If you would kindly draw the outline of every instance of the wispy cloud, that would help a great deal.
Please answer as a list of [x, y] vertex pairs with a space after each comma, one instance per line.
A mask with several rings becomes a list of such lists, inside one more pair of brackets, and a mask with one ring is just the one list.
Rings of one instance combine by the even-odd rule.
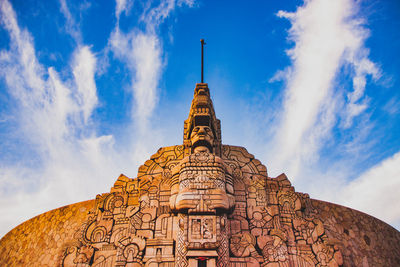
[[139, 129], [144, 132], [148, 127], [148, 121], [158, 100], [157, 95], [157, 91], [162, 65], [162, 50], [160, 41], [156, 35], [151, 33], [147, 34], [137, 30], [133, 30], [126, 34], [121, 32], [119, 28], [116, 28], [111, 37], [110, 42], [114, 55], [126, 64], [130, 72], [131, 80], [130, 88], [135, 100], [135, 104], [132, 111], [132, 117], [136, 119]]
[[400, 110], [400, 102], [396, 97], [392, 97], [383, 107], [383, 110], [389, 114], [392, 115], [398, 114]]
[[144, 7], [140, 20], [145, 23], [145, 30], [141, 30], [139, 27], [135, 27], [125, 33], [121, 29], [119, 24], [120, 16], [123, 11], [129, 10], [130, 1], [116, 1], [116, 14], [117, 22], [109, 40], [111, 50], [115, 56], [127, 66], [130, 72], [131, 80], [130, 88], [135, 101], [132, 111], [132, 116], [136, 121], [136, 125], [144, 137], [149, 125], [149, 119], [158, 101], [157, 93], [160, 77], [164, 63], [163, 60], [163, 53], [162, 42], [157, 33], [159, 25], [174, 11], [177, 6], [181, 6], [185, 4], [189, 6], [193, 6], [193, 1], [178, 1], [170, 0], [160, 1], [158, 5], [154, 7], [149, 4]]
[[[301, 190], [307, 190], [314, 197], [347, 205], [367, 212], [393, 223], [399, 223], [400, 215], [390, 211], [382, 212], [389, 201], [400, 201], [399, 197], [395, 195], [381, 198], [385, 193], [384, 188], [392, 185], [398, 190], [400, 186], [394, 179], [381, 179], [382, 175], [393, 174], [398, 175], [400, 163], [398, 154], [387, 160], [358, 177], [352, 163], [340, 161], [335, 163], [335, 159], [323, 159], [332, 163], [321, 168], [321, 153], [329, 140], [333, 140], [334, 131], [350, 131], [354, 134], [360, 130], [354, 124], [355, 117], [359, 125], [363, 124], [363, 136], [367, 135], [374, 124], [369, 118], [367, 111], [369, 101], [365, 91], [368, 80], [377, 81], [381, 76], [381, 70], [369, 57], [369, 50], [364, 45], [370, 33], [365, 25], [366, 20], [359, 15], [359, 2], [348, 0], [329, 1], [325, 0], [308, 0], [294, 12], [279, 11], [277, 15], [290, 21], [291, 27], [288, 32], [288, 38], [295, 46], [286, 52], [291, 60], [291, 65], [283, 71], [278, 71], [270, 81], [284, 80], [286, 85], [283, 100], [283, 109], [276, 118], [277, 126], [274, 130], [274, 137], [271, 142], [272, 149], [269, 158], [270, 174], [275, 175], [283, 169]], [[355, 157], [357, 150], [367, 145], [355, 137], [342, 147], [351, 146], [354, 151], [346, 151]], [[348, 183], [351, 177], [356, 177], [353, 183]], [[350, 86], [346, 87], [345, 80], [350, 80]], [[361, 194], [362, 189], [368, 187], [372, 187]], [[358, 159], [354, 158], [354, 164]]]
[[93, 110], [96, 106], [98, 102], [97, 95], [97, 90], [95, 81], [96, 63], [97, 59], [96, 58], [88, 46], [81, 46], [75, 51], [72, 64], [73, 68], [73, 73], [76, 85], [77, 91], [77, 101], [79, 106], [83, 112], [84, 122], [87, 123], [90, 116]]
[[76, 22], [69, 9], [65, 0], [60, 0], [60, 9], [66, 20], [66, 32], [70, 34], [77, 44], [74, 50], [72, 62], [73, 74], [76, 86], [76, 101], [78, 106], [83, 112], [84, 123], [87, 123], [90, 116], [93, 110], [96, 106], [98, 102], [97, 95], [97, 90], [95, 81], [95, 77], [97, 62], [97, 60], [90, 47], [86, 45], [83, 45], [83, 40], [79, 25]]
[[67, 33], [71, 35], [71, 36], [75, 41], [77, 43], [82, 43], [82, 34], [79, 27], [71, 13], [68, 7], [66, 0], [59, 0], [60, 2], [60, 10], [61, 12], [64, 16], [66, 20], [65, 29]]
[[194, 0], [165, 0], [161, 1], [159, 5], [153, 8], [149, 6], [145, 8], [143, 13], [140, 19], [145, 22], [147, 31], [151, 32], [155, 31], [160, 24], [166, 19], [170, 16], [170, 14], [174, 11], [176, 7], [180, 7], [184, 5], [191, 7], [194, 5]]
[[[334, 1], [316, 0], [305, 2], [304, 6], [299, 7], [295, 13], [279, 11], [277, 16], [289, 19], [292, 25], [289, 31], [289, 39], [295, 43], [294, 47], [286, 52], [292, 60], [292, 65], [288, 70], [290, 74], [286, 81], [287, 85], [284, 98], [284, 109], [282, 113], [281, 122], [276, 130], [276, 141], [279, 153], [275, 163], [278, 167], [287, 166], [292, 166], [290, 171], [293, 176], [297, 176], [300, 166], [306, 161], [315, 160], [324, 139], [328, 136], [338, 119], [339, 114], [345, 118], [344, 127], [350, 127], [352, 118], [360, 114], [367, 104], [363, 101], [366, 75], [371, 74], [377, 78], [379, 70], [368, 58], [368, 50], [363, 46], [369, 32], [363, 27], [363, 21], [356, 17], [358, 11], [355, 2], [346, 0]], [[347, 90], [344, 106], [339, 105], [342, 100], [336, 96], [344, 93], [335, 88], [338, 72], [345, 65], [352, 69], [353, 74], [353, 90]], [[344, 108], [344, 112], [339, 111]]]
[[368, 54], [368, 50], [364, 48], [356, 47], [356, 49], [351, 49], [348, 54], [346, 58], [350, 64], [354, 66], [355, 73], [352, 80], [353, 84], [353, 91], [349, 92], [347, 95], [348, 104], [344, 113], [343, 127], [347, 128], [351, 127], [353, 118], [357, 116], [363, 112], [367, 108], [368, 104], [367, 99], [363, 98], [365, 90], [366, 84], [367, 75], [371, 75], [374, 80], [376, 80], [381, 76], [380, 71], [377, 66], [366, 57]]
[[[114, 135], [99, 135], [97, 127], [100, 122], [94, 120], [93, 114], [99, 104], [96, 80], [96, 73], [99, 68], [105, 73], [104, 67], [90, 45], [86, 45], [79, 25], [69, 10], [66, 1], [60, 0], [60, 10], [66, 21], [65, 31], [73, 38], [75, 46], [70, 56], [69, 63], [58, 71], [53, 67], [40, 63], [34, 45], [34, 39], [27, 29], [18, 24], [17, 16], [8, 0], [0, 1], [0, 13], [1, 25], [10, 37], [8, 48], [0, 51], [0, 76], [11, 101], [16, 105], [15, 109], [1, 117], [13, 122], [17, 126], [8, 130], [10, 135], [18, 137], [15, 153], [24, 150], [22, 146], [29, 148], [37, 156], [35, 164], [26, 163], [23, 158], [13, 163], [3, 161], [0, 165], [0, 212], [8, 215], [0, 220], [0, 237], [19, 223], [47, 210], [75, 202], [92, 198], [98, 193], [107, 192], [119, 173], [124, 172], [128, 175], [135, 175], [139, 163], [137, 159], [150, 156], [149, 144], [154, 143], [146, 133], [147, 125], [157, 102], [157, 89], [164, 62], [161, 40], [157, 32], [157, 27], [167, 15], [151, 10], [155, 7], [145, 10], [152, 16], [159, 17], [148, 22], [152, 30], [142, 31], [136, 28], [124, 34], [119, 28], [119, 16], [123, 14], [127, 15], [132, 3], [128, 1], [117, 1], [116, 8], [117, 23], [110, 37], [110, 45], [115, 56], [129, 68], [131, 80], [131, 91], [135, 100], [132, 119], [136, 125], [126, 125], [127, 131], [123, 139], [127, 141], [123, 151], [116, 149]], [[139, 137], [132, 141], [132, 136]], [[169, 15], [174, 9], [169, 9]], [[180, 6], [174, 3], [173, 7]], [[138, 133], [140, 126], [142, 131]]]
[[342, 203], [346, 205], [374, 215], [379, 218], [394, 225], [399, 229], [400, 227], [400, 198], [399, 194], [400, 184], [400, 151], [394, 155], [384, 160], [375, 166], [363, 173], [356, 179], [344, 187], [343, 191], [337, 197], [343, 199]]
[[119, 22], [120, 15], [124, 12], [128, 13], [133, 3], [129, 0], [116, 0], [116, 7], [115, 14], [118, 21]]
[[1, 56], [0, 73], [5, 82], [7, 90], [18, 107], [17, 112], [14, 117], [18, 126], [15, 134], [21, 137], [20, 144], [34, 145], [34, 153], [38, 155], [38, 166], [25, 166], [18, 163], [0, 166], [0, 186], [2, 196], [0, 200], [3, 213], [8, 214], [8, 221], [1, 220], [2, 234], [9, 230], [11, 226], [36, 214], [61, 205], [86, 199], [97, 192], [105, 191], [109, 180], [118, 175], [118, 168], [113, 170], [115, 162], [109, 161], [109, 156], [113, 155], [118, 158], [112, 149], [113, 136], [98, 136], [94, 128], [90, 122], [90, 118], [97, 103], [97, 96], [95, 80], [96, 59], [87, 46], [80, 46], [74, 53], [69, 68], [73, 73], [73, 80], [63, 80], [55, 69], [51, 67], [47, 68], [38, 61], [35, 50], [33, 38], [27, 30], [19, 27], [16, 15], [9, 1], [1, 1], [1, 23], [10, 36], [9, 50], [1, 50]]

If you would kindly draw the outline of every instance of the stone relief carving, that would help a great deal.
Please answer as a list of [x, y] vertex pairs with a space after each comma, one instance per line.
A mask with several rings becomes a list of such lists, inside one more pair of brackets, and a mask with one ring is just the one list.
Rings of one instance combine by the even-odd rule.
[[205, 263], [209, 266], [339, 266], [343, 264], [342, 255], [337, 245], [326, 236], [323, 222], [316, 217], [317, 213], [309, 200], [308, 195], [296, 192], [284, 174], [274, 178], [268, 177], [266, 167], [244, 148], [221, 144], [220, 122], [216, 119], [206, 84], [198, 84], [188, 119], [185, 121], [183, 145], [162, 148], [139, 168], [137, 178], [131, 179], [123, 175], [118, 178], [109, 193], [96, 196], [96, 205], [89, 215], [87, 221], [76, 234], [79, 245], [66, 247], [61, 266], [197, 266]]
[[[188, 266], [192, 251], [215, 251], [216, 265], [250, 266], [342, 266], [343, 260], [339, 247], [330, 241], [326, 235], [323, 223], [315, 215], [307, 195], [296, 193], [285, 176], [271, 178], [263, 174], [263, 169], [244, 148], [223, 146], [223, 159], [206, 151], [195, 153], [185, 157], [183, 153], [178, 154], [174, 152], [183, 150], [175, 147], [164, 148], [152, 157], [152, 162], [147, 162], [147, 169], [142, 166], [142, 178], [130, 179], [121, 175], [116, 182], [110, 193], [96, 196], [96, 205], [79, 236], [81, 246], [67, 247], [61, 266], [147, 266], [163, 263], [176, 266]], [[219, 258], [226, 258], [219, 264]]]

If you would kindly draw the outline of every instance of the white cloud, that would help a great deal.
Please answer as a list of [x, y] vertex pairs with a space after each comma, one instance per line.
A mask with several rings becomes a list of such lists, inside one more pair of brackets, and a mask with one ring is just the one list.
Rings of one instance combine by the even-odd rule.
[[[272, 148], [267, 156], [269, 164], [269, 172], [272, 177], [284, 170], [298, 190], [308, 192], [312, 197], [339, 203], [363, 211], [400, 227], [400, 199], [398, 193], [400, 186], [400, 152], [378, 164], [361, 175], [357, 175], [353, 165], [357, 162], [360, 151], [369, 145], [362, 141], [374, 124], [366, 111], [369, 105], [369, 98], [364, 92], [370, 77], [375, 83], [381, 76], [381, 70], [369, 58], [369, 51], [364, 45], [370, 33], [365, 26], [365, 20], [360, 17], [358, 2], [349, 0], [308, 0], [293, 13], [279, 11], [277, 16], [289, 19], [292, 25], [289, 31], [289, 40], [294, 41], [294, 47], [287, 52], [292, 64], [283, 71], [278, 71], [270, 81], [282, 80], [286, 81], [283, 109], [276, 118], [277, 127], [273, 129], [274, 137], [269, 144]], [[348, 156], [340, 159], [324, 155], [325, 159], [321, 159], [321, 152], [328, 142], [333, 142], [333, 130], [349, 132], [356, 137], [348, 139], [342, 147], [347, 148]], [[351, 80], [352, 88], [343, 88], [344, 75]], [[358, 127], [354, 127], [354, 118], [357, 118]], [[349, 181], [353, 176], [353, 182]]]
[[109, 40], [111, 50], [117, 58], [127, 66], [130, 72], [131, 80], [130, 88], [135, 101], [135, 105], [132, 109], [132, 116], [135, 120], [136, 125], [141, 133], [142, 138], [146, 136], [147, 131], [149, 131], [149, 119], [158, 101], [158, 86], [163, 66], [163, 50], [161, 41], [157, 33], [159, 25], [164, 22], [175, 9], [177, 7], [184, 5], [193, 6], [193, 1], [185, 1], [165, 0], [159, 2], [158, 6], [152, 7], [150, 4], [146, 6], [139, 20], [146, 24], [145, 31], [135, 27], [126, 33], [121, 30], [119, 26], [119, 18], [121, 13], [128, 8], [129, 3], [118, 0], [116, 3], [116, 12], [117, 22]]
[[158, 100], [157, 95], [157, 89], [162, 67], [162, 50], [158, 37], [154, 34], [148, 34], [138, 31], [133, 30], [127, 34], [121, 33], [118, 27], [113, 33], [110, 39], [110, 44], [115, 56], [126, 64], [131, 73], [132, 80], [130, 88], [135, 100], [135, 105], [133, 106], [132, 115], [136, 120], [137, 125], [142, 132], [148, 131], [148, 121]]
[[[376, 80], [381, 76], [380, 71], [373, 62], [372, 62], [367, 58], [365, 58], [365, 54], [368, 54], [366, 48], [361, 48], [356, 50], [359, 54], [361, 51], [361, 56], [351, 55], [345, 58], [354, 66], [355, 70], [355, 74], [353, 78], [353, 91], [347, 94], [348, 102], [347, 109], [344, 115], [344, 121], [342, 125], [345, 129], [351, 127], [353, 118], [359, 115], [366, 109], [368, 104], [366, 100], [360, 101], [364, 95], [364, 93], [367, 81], [367, 75], [371, 75], [374, 80]], [[355, 52], [355, 51], [350, 50], [351, 54]]]
[[24, 143], [28, 146], [33, 145], [35, 152], [38, 156], [38, 166], [25, 166], [18, 162], [13, 164], [0, 166], [1, 211], [8, 218], [0, 221], [1, 235], [8, 231], [12, 226], [44, 211], [67, 204], [91, 198], [97, 193], [107, 191], [113, 180], [118, 175], [119, 163], [125, 162], [112, 148], [113, 136], [97, 136], [95, 130], [89, 122], [91, 114], [97, 103], [97, 91], [94, 78], [96, 66], [96, 58], [87, 46], [80, 46], [75, 52], [70, 66], [74, 76], [74, 80], [62, 80], [57, 72], [51, 67], [47, 69], [38, 62], [32, 38], [28, 31], [19, 27], [14, 10], [8, 1], [1, 1], [1, 23], [10, 35], [9, 51], [1, 51], [0, 73], [5, 82], [7, 90], [18, 107], [17, 112], [13, 118], [17, 118], [18, 128], [15, 134], [21, 137], [21, 150]]
[[[273, 82], [277, 77], [286, 78], [287, 86], [285, 90], [284, 103], [284, 108], [278, 121], [273, 144], [276, 144], [273, 151], [274, 157], [271, 163], [274, 169], [280, 170], [289, 168], [288, 173], [294, 179], [299, 176], [302, 166], [311, 165], [319, 158], [319, 152], [326, 139], [331, 135], [332, 129], [340, 118], [344, 121], [343, 125], [350, 127], [353, 118], [358, 115], [366, 108], [367, 102], [364, 94], [366, 75], [371, 75], [375, 78], [379, 78], [379, 71], [373, 62], [368, 59], [368, 50], [363, 46], [369, 32], [363, 27], [363, 20], [357, 18], [358, 7], [356, 2], [348, 0], [329, 1], [325, 0], [309, 0], [294, 13], [279, 11], [277, 16], [289, 19], [292, 25], [289, 31], [289, 38], [296, 45], [286, 52], [292, 61], [292, 66], [285, 71], [288, 75], [278, 72], [272, 80]], [[336, 87], [339, 70], [346, 65], [353, 70], [353, 89], [347, 95], [347, 99], [343, 99], [341, 90]]]
[[84, 120], [86, 123], [96, 105], [98, 101], [97, 96], [97, 91], [95, 82], [96, 62], [96, 58], [90, 50], [88, 46], [79, 46], [75, 52], [73, 60], [73, 72], [75, 80], [77, 87], [77, 94], [79, 102], [78, 103], [82, 110], [83, 110]]
[[383, 110], [389, 114], [392, 115], [398, 114], [400, 110], [400, 102], [396, 97], [392, 97], [383, 107]]
[[82, 43], [82, 35], [78, 25], [76, 24], [75, 20], [70, 11], [68, 8], [66, 0], [59, 0], [61, 5], [60, 10], [63, 14], [66, 20], [65, 28], [66, 30], [72, 37], [75, 41], [77, 43]]
[[[33, 47], [31, 37], [28, 32], [20, 30], [17, 24], [15, 13], [8, 1], [1, 1], [0, 6], [2, 15], [1, 21], [5, 29], [9, 32], [11, 40], [13, 44], [13, 48], [18, 54], [18, 58], [15, 59], [13, 55], [2, 51], [2, 57], [8, 62], [13, 62], [14, 60], [19, 60], [23, 66], [21, 70], [16, 68], [5, 77], [7, 79], [13, 79], [18, 72], [23, 71], [24, 79], [20, 79], [16, 80], [17, 84], [15, 93], [18, 94], [25, 84], [29, 87], [37, 89], [33, 92], [37, 94], [43, 93], [42, 89], [44, 86], [43, 81], [37, 77], [37, 74], [43, 74], [44, 72], [43, 68], [39, 65], [35, 56], [34, 55], [35, 52]], [[28, 104], [29, 100], [27, 96], [26, 98], [20, 99], [26, 104]]]
[[151, 122], [151, 118], [158, 102], [159, 86], [161, 75], [165, 62], [163, 51], [162, 42], [159, 33], [159, 27], [170, 15], [176, 8], [185, 4], [191, 6], [194, 4], [190, 1], [186, 1], [162, 0], [155, 7], [149, 3], [145, 4], [143, 12], [138, 20], [138, 24], [145, 23], [144, 29], [138, 27], [134, 27], [126, 32], [121, 29], [119, 23], [119, 19], [122, 12], [130, 9], [130, 2], [120, 1], [116, 1], [116, 13], [117, 21], [114, 29], [109, 38], [109, 48], [112, 52], [115, 58], [122, 62], [129, 69], [130, 84], [126, 87], [133, 97], [134, 102], [131, 111], [132, 124], [128, 127], [131, 133], [130, 148], [131, 152], [128, 156], [132, 162], [138, 164], [142, 163], [144, 159], [144, 155], [148, 155], [154, 151], [155, 140], [161, 141], [163, 138], [159, 130], [155, 129]]
[[373, 215], [400, 228], [400, 196], [399, 192], [400, 184], [400, 151], [392, 156], [384, 160], [361, 175], [356, 179], [347, 185], [345, 187], [338, 198], [343, 204]]
[[[119, 28], [118, 21], [114, 32], [110, 37], [110, 43], [117, 58], [127, 65], [131, 75], [131, 89], [135, 100], [134, 111], [134, 125], [126, 125], [126, 136], [121, 137], [124, 144], [119, 144], [119, 150], [115, 146], [116, 141], [112, 135], [98, 135], [96, 127], [99, 121], [93, 121], [93, 113], [98, 105], [96, 78], [99, 61], [90, 46], [83, 44], [81, 32], [69, 10], [65, 1], [61, 0], [61, 11], [67, 20], [65, 30], [74, 38], [76, 45], [71, 56], [70, 63], [58, 72], [55, 68], [46, 66], [39, 62], [35, 50], [33, 37], [28, 31], [18, 25], [16, 14], [8, 0], [0, 1], [0, 14], [1, 24], [10, 37], [8, 49], [0, 51], [0, 76], [11, 99], [16, 105], [15, 114], [5, 114], [8, 121], [12, 120], [18, 127], [9, 130], [11, 135], [18, 137], [18, 149], [30, 148], [37, 157], [33, 165], [25, 164], [22, 158], [20, 162], [0, 164], [0, 212], [8, 215], [0, 220], [0, 237], [19, 223], [48, 210], [79, 201], [94, 198], [97, 193], [107, 192], [121, 172], [129, 176], [136, 175], [137, 168], [151, 152], [149, 148], [162, 139], [158, 130], [150, 129], [147, 124], [157, 103], [157, 89], [163, 65], [163, 54], [160, 38], [157, 34], [157, 25], [151, 26], [154, 31], [148, 32], [135, 29], [127, 33], [122, 33]], [[127, 13], [131, 5], [130, 1], [118, 1], [116, 13], [118, 18], [122, 12]]]
[[159, 5], [153, 8], [149, 8], [145, 9], [142, 15], [141, 20], [145, 22], [147, 27], [147, 32], [151, 32], [155, 31], [158, 26], [166, 19], [167, 19], [172, 12], [176, 7], [177, 6], [187, 5], [191, 8], [194, 4], [194, 0], [183, 0], [179, 1], [173, 0], [163, 0], [162, 2], [161, 0]]
[[120, 16], [123, 12], [128, 13], [132, 5], [132, 1], [128, 0], [116, 0], [116, 9], [115, 14], [118, 21], [119, 21]]

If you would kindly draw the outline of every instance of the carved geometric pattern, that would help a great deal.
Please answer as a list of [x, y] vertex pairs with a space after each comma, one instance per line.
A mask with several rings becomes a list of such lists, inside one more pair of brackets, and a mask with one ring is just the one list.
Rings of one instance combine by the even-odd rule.
[[317, 217], [317, 210], [313, 208], [308, 195], [296, 192], [285, 175], [281, 175], [276, 178], [268, 177], [266, 168], [242, 147], [221, 145], [220, 122], [216, 119], [207, 87], [203, 84], [196, 89], [189, 117], [185, 122], [184, 145], [161, 148], [139, 168], [137, 179], [131, 179], [121, 174], [110, 193], [97, 196], [95, 206], [86, 223], [77, 230], [78, 243], [67, 247], [62, 258], [62, 266], [74, 266], [79, 263], [81, 267], [90, 264], [97, 266], [174, 266], [184, 267], [197, 265], [197, 261], [206, 261], [219, 267], [234, 266], [342, 266], [342, 256], [338, 245], [326, 235], [324, 225]]
[[[244, 148], [223, 146], [223, 159], [208, 153], [203, 153], [177, 159], [174, 147], [162, 149], [141, 168], [143, 179], [147, 179], [146, 183], [140, 182], [136, 195], [129, 193], [136, 180], [120, 176], [109, 194], [99, 195], [96, 199], [96, 205], [86, 223], [77, 230], [77, 239], [81, 241], [80, 245], [68, 247], [62, 259], [63, 264], [90, 258], [94, 265], [111, 264], [146, 264], [150, 260], [165, 264], [185, 267], [189, 266], [189, 260], [196, 260], [199, 249], [215, 252], [218, 256], [215, 260], [216, 266], [228, 266], [231, 262], [256, 265], [268, 262], [282, 265], [305, 266], [323, 265], [338, 266], [342, 265], [342, 256], [339, 247], [326, 236], [323, 223], [317, 219], [318, 212], [312, 205], [307, 194], [296, 193], [285, 175], [274, 178], [266, 177], [266, 171]], [[131, 241], [126, 240], [137, 240], [150, 241], [148, 248]], [[170, 203], [177, 203], [179, 199], [184, 200], [181, 211]], [[162, 244], [161, 239], [156, 238], [172, 238], [170, 243]], [[174, 179], [178, 179], [177, 189], [173, 189]], [[230, 190], [228, 179], [235, 179]], [[170, 161], [177, 161], [171, 165]]]
[[229, 229], [229, 223], [228, 223], [226, 215], [220, 217], [221, 223], [219, 224], [220, 226], [220, 235], [218, 251], [218, 255], [217, 266], [219, 267], [228, 266], [229, 264], [229, 238], [228, 233], [230, 232]]
[[176, 253], [176, 257], [175, 261], [177, 267], [184, 267], [188, 266], [188, 262], [186, 258], [187, 250], [185, 244], [186, 239], [185, 236], [186, 235], [185, 230], [185, 226], [187, 218], [188, 217], [182, 214], [179, 214], [178, 219], [179, 220], [178, 225], [178, 233], [177, 240]]
[[[132, 179], [122, 175], [117, 180], [109, 193], [97, 195], [92, 209], [88, 214], [89, 204], [83, 209], [80, 203], [45, 213], [17, 227], [18, 235], [6, 234], [6, 246], [1, 247], [0, 266], [63, 266], [67, 267], [146, 266], [182, 267], [193, 266], [229, 266], [234, 267], [257, 266], [271, 267], [352, 266], [400, 266], [400, 233], [372, 217], [344, 207], [311, 199], [307, 194], [297, 193], [284, 173], [275, 178], [268, 177], [266, 167], [243, 147], [221, 145], [221, 122], [216, 118], [207, 84], [197, 84], [188, 119], [184, 122], [184, 139], [182, 145], [161, 148], [140, 167], [136, 178]], [[41, 262], [31, 261], [31, 256], [36, 253], [36, 249], [29, 249], [30, 253], [22, 260], [18, 242], [29, 248], [46, 248], [54, 252], [53, 243], [60, 249], [55, 256], [50, 252], [40, 253]]]

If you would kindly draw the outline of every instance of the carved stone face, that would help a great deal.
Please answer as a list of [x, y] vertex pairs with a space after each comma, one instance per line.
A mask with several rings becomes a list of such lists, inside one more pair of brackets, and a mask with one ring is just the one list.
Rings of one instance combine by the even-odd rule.
[[206, 126], [196, 126], [192, 131], [190, 138], [192, 146], [196, 143], [200, 141], [203, 141], [200, 143], [208, 143], [211, 147], [214, 139], [214, 136], [212, 131], [210, 127]]

